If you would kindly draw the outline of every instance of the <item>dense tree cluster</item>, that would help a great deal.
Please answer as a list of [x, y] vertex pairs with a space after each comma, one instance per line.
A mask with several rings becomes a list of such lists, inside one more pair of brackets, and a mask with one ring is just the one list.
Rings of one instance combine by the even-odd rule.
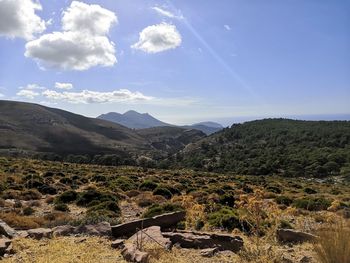
[[236, 124], [198, 142], [177, 155], [175, 161], [179, 166], [184, 165], [188, 167], [222, 172], [231, 171], [240, 174], [263, 175], [277, 174], [285, 176], [322, 177], [343, 174], [350, 174], [350, 122], [346, 121], [301, 121], [285, 119], [266, 119], [242, 124]]

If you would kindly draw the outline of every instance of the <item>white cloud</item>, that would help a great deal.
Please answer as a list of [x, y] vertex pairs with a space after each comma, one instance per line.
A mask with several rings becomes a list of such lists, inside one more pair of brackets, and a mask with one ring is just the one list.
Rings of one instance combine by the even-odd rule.
[[114, 13], [97, 5], [88, 5], [81, 2], [73, 1], [68, 9], [63, 12], [62, 22], [63, 32], [55, 32], [43, 35], [38, 39], [31, 41], [26, 44], [25, 56], [30, 57], [35, 59], [41, 67], [48, 68], [57, 68], [65, 70], [86, 70], [95, 66], [113, 66], [117, 61], [115, 54], [115, 46], [113, 42], [108, 39], [107, 35], [112, 25], [117, 22], [117, 18]]
[[224, 27], [226, 30], [230, 31], [231, 29], [231, 27], [229, 25], [225, 24]]
[[1, 93], [0, 94], [0, 98], [5, 97], [5, 95]]
[[60, 89], [68, 90], [73, 89], [73, 85], [70, 83], [64, 83], [56, 82], [55, 84], [55, 88]]
[[35, 34], [43, 32], [46, 28], [45, 21], [34, 13], [38, 10], [43, 10], [38, 0], [0, 0], [0, 35], [2, 35], [11, 38], [19, 37], [23, 38], [27, 40], [33, 39]]
[[33, 99], [41, 94], [32, 90], [23, 89], [16, 93], [17, 96], [25, 97], [29, 99]]
[[126, 89], [122, 89], [109, 92], [100, 92], [96, 91], [84, 90], [80, 92], [59, 92], [52, 90], [46, 90], [41, 94], [48, 99], [59, 101], [61, 101], [78, 104], [78, 103], [89, 104], [99, 103], [122, 102], [130, 102], [145, 101], [152, 100], [153, 97], [146, 96], [139, 92], [132, 92]]
[[73, 1], [70, 6], [67, 10], [63, 12], [62, 25], [64, 31], [74, 31], [87, 33], [93, 35], [106, 35], [109, 31], [113, 23], [117, 23], [117, 18], [115, 14], [109, 10], [105, 9], [98, 5], [89, 5], [82, 2]]
[[182, 40], [180, 34], [177, 30], [175, 26], [170, 24], [165, 23], [149, 26], [142, 30], [139, 35], [139, 41], [130, 47], [141, 50], [148, 53], [156, 53], [175, 48], [181, 45]]
[[24, 90], [42, 90], [46, 88], [41, 86], [40, 86], [37, 84], [27, 84], [29, 85], [22, 87], [24, 86], [19, 87], [19, 89]]

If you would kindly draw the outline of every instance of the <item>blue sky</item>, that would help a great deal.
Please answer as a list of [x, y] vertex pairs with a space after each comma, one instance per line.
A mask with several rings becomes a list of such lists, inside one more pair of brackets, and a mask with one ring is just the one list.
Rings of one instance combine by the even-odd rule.
[[[167, 122], [182, 124], [208, 120], [218, 120], [227, 124], [232, 121], [253, 116], [268, 117], [312, 115], [350, 114], [350, 1], [298, 0], [220, 0], [182, 0], [172, 1], [118, 0], [70, 1], [54, 0], [37, 2], [30, 0], [0, 0], [0, 93], [3, 99], [28, 101], [64, 109], [92, 117], [111, 111], [122, 112], [132, 109], [142, 112], [147, 112]], [[19, 13], [18, 5], [24, 10]]]

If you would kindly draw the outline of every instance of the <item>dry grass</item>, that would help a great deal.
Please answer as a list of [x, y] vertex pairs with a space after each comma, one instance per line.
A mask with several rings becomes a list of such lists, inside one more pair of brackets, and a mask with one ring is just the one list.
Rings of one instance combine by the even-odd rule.
[[320, 230], [318, 234], [320, 238], [314, 246], [315, 251], [320, 262], [323, 263], [350, 263], [350, 221], [338, 221], [338, 222]]
[[84, 238], [63, 237], [50, 240], [37, 241], [30, 239], [18, 239], [13, 242], [16, 255], [10, 258], [5, 259], [1, 262], [8, 263], [15, 263], [19, 262], [24, 263], [69, 263], [92, 263], [99, 262], [103, 263], [116, 262], [125, 262], [122, 258], [118, 250], [112, 249], [108, 240], [101, 238], [94, 237]]
[[42, 226], [45, 225], [46, 221], [44, 218], [31, 216], [23, 216], [13, 212], [9, 212], [11, 213], [0, 213], [0, 218], [4, 221], [9, 225], [18, 229], [24, 229], [37, 228]]

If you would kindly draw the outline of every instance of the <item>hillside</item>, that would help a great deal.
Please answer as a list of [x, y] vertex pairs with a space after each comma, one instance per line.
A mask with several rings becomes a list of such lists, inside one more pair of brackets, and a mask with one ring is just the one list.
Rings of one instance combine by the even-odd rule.
[[276, 174], [287, 176], [323, 177], [329, 175], [350, 174], [350, 121], [301, 121], [285, 119], [266, 119], [240, 124], [236, 124], [186, 147], [176, 158], [179, 165], [217, 171], [230, 171], [241, 174], [263, 175]]
[[186, 129], [178, 127], [156, 127], [152, 128], [142, 129], [136, 131], [138, 135], [146, 139], [155, 149], [166, 152], [171, 153], [175, 153], [178, 151], [183, 149], [187, 144], [198, 141], [206, 136], [203, 132], [193, 129]]
[[202, 122], [190, 125], [179, 126], [163, 122], [159, 120], [147, 113], [139, 113], [135, 111], [131, 110], [123, 114], [112, 112], [98, 116], [97, 118], [117, 123], [132, 129], [142, 129], [167, 126], [168, 127], [179, 127], [187, 130], [190, 129], [194, 129], [202, 132], [209, 135], [223, 129], [223, 126], [217, 123], [213, 122]]

